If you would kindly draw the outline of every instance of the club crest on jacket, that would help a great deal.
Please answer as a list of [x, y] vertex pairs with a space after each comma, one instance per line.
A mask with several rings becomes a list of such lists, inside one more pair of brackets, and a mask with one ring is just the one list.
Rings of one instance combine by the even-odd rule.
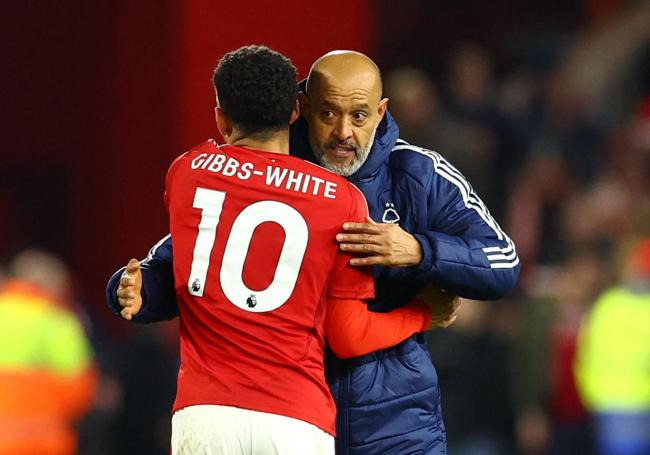
[[394, 204], [391, 202], [387, 202], [385, 205], [385, 209], [382, 218], [382, 222], [395, 224], [400, 221], [400, 217], [395, 208]]

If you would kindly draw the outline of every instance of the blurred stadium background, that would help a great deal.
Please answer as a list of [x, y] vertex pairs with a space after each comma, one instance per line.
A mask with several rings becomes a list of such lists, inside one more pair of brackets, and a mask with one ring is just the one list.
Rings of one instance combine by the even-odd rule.
[[[547, 1], [481, 0], [368, 0], [215, 2], [210, 0], [84, 2], [46, 1], [4, 2], [2, 18], [2, 150], [0, 154], [0, 266], [7, 268], [15, 255], [28, 247], [45, 250], [63, 259], [71, 271], [67, 305], [82, 323], [93, 349], [98, 378], [95, 395], [74, 427], [79, 435], [78, 453], [166, 454], [169, 438], [169, 410], [175, 388], [176, 340], [174, 323], [136, 328], [108, 314], [102, 293], [109, 274], [133, 255], [142, 256], [168, 229], [162, 194], [166, 169], [176, 155], [215, 134], [211, 73], [219, 55], [250, 42], [269, 45], [291, 57], [304, 77], [315, 58], [335, 48], [355, 49], [371, 55], [383, 71], [386, 94], [406, 141], [439, 151], [463, 171], [515, 242], [524, 267], [518, 290], [501, 302], [466, 302], [455, 326], [431, 333], [431, 351], [440, 376], [451, 454], [591, 453], [593, 412], [599, 404], [587, 403], [578, 395], [573, 367], [580, 324], [602, 292], [629, 280], [627, 253], [637, 239], [650, 236], [650, 2], [618, 0]], [[650, 382], [650, 346], [636, 358]], [[636, 321], [650, 327], [647, 309]]]

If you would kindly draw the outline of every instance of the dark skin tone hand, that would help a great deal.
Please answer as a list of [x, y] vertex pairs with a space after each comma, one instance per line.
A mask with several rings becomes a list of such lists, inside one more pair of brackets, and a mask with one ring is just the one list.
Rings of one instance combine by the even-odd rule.
[[455, 295], [444, 291], [437, 285], [431, 284], [426, 286], [418, 293], [417, 298], [425, 302], [432, 313], [432, 327], [442, 328], [446, 328], [453, 324], [456, 320], [462, 303], [462, 299]]

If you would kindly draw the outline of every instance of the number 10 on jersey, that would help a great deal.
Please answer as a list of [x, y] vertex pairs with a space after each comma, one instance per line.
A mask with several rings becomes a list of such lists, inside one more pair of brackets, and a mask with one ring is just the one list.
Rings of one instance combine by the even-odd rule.
[[[227, 299], [234, 305], [246, 311], [255, 312], [266, 312], [274, 310], [285, 304], [292, 294], [298, 279], [308, 240], [308, 228], [305, 220], [297, 210], [282, 202], [266, 200], [256, 202], [246, 207], [235, 217], [226, 242], [219, 277], [222, 290]], [[198, 187], [195, 192], [193, 207], [202, 210], [187, 287], [189, 294], [198, 297], [203, 297], [207, 286], [212, 286], [216, 283], [206, 283], [213, 248], [226, 195], [223, 191], [214, 190]], [[243, 270], [249, 248], [255, 229], [264, 222], [274, 222], [281, 226], [285, 233], [285, 238], [272, 282], [266, 289], [254, 291], [247, 287], [243, 279]], [[256, 305], [250, 304], [252, 297]]]

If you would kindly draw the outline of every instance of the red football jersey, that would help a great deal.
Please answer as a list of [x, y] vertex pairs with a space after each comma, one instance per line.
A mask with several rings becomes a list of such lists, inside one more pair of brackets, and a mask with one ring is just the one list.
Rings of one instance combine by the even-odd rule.
[[227, 145], [217, 146], [214, 141], [208, 141], [178, 158], [170, 167], [167, 177], [165, 199], [168, 206], [173, 250], [175, 283], [180, 314], [181, 360], [175, 410], [195, 404], [220, 404], [289, 416], [311, 423], [331, 434], [335, 433], [335, 406], [324, 377], [324, 333], [323, 322], [326, 298], [365, 299], [374, 297], [374, 286], [371, 269], [352, 268], [349, 264], [350, 255], [340, 251], [335, 236], [346, 221], [364, 222], [368, 212], [363, 194], [345, 179], [318, 166], [291, 156]]

